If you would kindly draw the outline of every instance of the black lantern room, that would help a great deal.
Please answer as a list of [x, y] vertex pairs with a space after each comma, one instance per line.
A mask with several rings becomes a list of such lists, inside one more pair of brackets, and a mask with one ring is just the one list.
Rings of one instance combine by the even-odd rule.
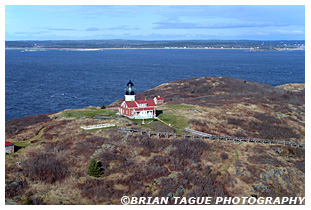
[[135, 95], [134, 90], [134, 86], [133, 88], [134, 85], [131, 81], [131, 80], [127, 83], [126, 90], [126, 94], [124, 95]]

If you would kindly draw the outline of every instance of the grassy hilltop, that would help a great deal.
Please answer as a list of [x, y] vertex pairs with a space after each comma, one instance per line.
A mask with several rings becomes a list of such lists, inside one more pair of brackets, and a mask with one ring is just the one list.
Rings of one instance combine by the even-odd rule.
[[[119, 131], [116, 127], [91, 130], [82, 130], [80, 126], [108, 123], [137, 129], [183, 133], [186, 127], [212, 134], [295, 141], [304, 144], [305, 120], [304, 115], [305, 111], [304, 84], [290, 84], [277, 87], [232, 78], [210, 77], [203, 77], [170, 82], [137, 94], [136, 99], [160, 95], [165, 98], [165, 103], [157, 108], [161, 111], [158, 117], [173, 127], [156, 120], [148, 120], [143, 126], [139, 120], [133, 120], [116, 116], [117, 108], [122, 100], [117, 101], [104, 109], [97, 107], [88, 107], [83, 109], [67, 110], [59, 113], [38, 115], [6, 121], [6, 140], [15, 143], [17, 152], [6, 156], [6, 199], [7, 203], [34, 204], [120, 204], [120, 199], [123, 195], [132, 196], [161, 196], [166, 197], [179, 196], [188, 197], [223, 196], [254, 197], [267, 196], [273, 197], [282, 196], [294, 197], [305, 195], [305, 149], [283, 146], [241, 143], [241, 145], [231, 143], [203, 140], [163, 138], [150, 137], [136, 133], [132, 135]], [[87, 168], [92, 158], [101, 165], [102, 175], [96, 178], [87, 175]]]

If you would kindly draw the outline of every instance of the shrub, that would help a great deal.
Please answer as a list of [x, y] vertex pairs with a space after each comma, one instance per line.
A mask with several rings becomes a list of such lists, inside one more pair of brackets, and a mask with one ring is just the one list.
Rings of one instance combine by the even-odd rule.
[[120, 199], [124, 194], [124, 192], [113, 188], [113, 182], [111, 181], [100, 180], [94, 179], [87, 179], [85, 183], [77, 184], [77, 185], [81, 191], [81, 192], [84, 197], [87, 197], [92, 204], [99, 204], [105, 201], [110, 201], [114, 199]]
[[264, 155], [260, 154], [262, 155], [255, 155], [248, 157], [248, 161], [251, 163], [260, 164], [267, 164], [275, 166], [280, 166], [284, 167], [285, 165], [285, 164], [276, 158], [273, 157], [268, 155]]
[[228, 124], [231, 124], [241, 126], [244, 122], [244, 120], [236, 118], [229, 118], [228, 120]]
[[101, 152], [98, 156], [96, 156], [104, 161], [111, 161], [113, 160], [124, 161], [127, 159], [124, 156], [116, 154], [114, 154], [110, 152], [103, 152], [102, 153]]
[[284, 139], [295, 138], [299, 138], [300, 136], [291, 129], [286, 127], [279, 126], [263, 122], [257, 126], [257, 129], [261, 137], [267, 139]]
[[181, 175], [183, 179], [189, 181], [189, 186], [193, 186], [190, 189], [186, 186], [188, 189], [187, 197], [223, 197], [227, 195], [228, 194], [224, 188], [224, 187], [220, 180], [217, 180], [217, 176], [215, 173], [211, 173], [211, 169], [209, 167], [204, 169], [204, 174], [200, 175], [196, 173], [186, 169]]
[[254, 115], [255, 118], [262, 121], [269, 123], [276, 124], [280, 124], [281, 122], [282, 121], [273, 116], [264, 114], [262, 113], [258, 113]]
[[148, 160], [148, 164], [152, 165], [153, 164], [162, 165], [169, 162], [169, 158], [165, 156], [155, 155], [149, 162]]
[[173, 179], [169, 178], [162, 178], [161, 177], [160, 182], [161, 187], [158, 193], [158, 196], [163, 197], [169, 196], [168, 195], [169, 193], [173, 193], [175, 192], [178, 185], [177, 184]]
[[296, 167], [304, 173], [305, 173], [305, 160], [300, 160], [302, 161], [295, 161], [294, 164]]
[[91, 156], [94, 152], [96, 150], [104, 143], [108, 140], [105, 138], [93, 136], [85, 138], [85, 141], [81, 141], [76, 143], [74, 147], [73, 145], [72, 152], [73, 155], [88, 157]]
[[138, 135], [136, 136], [129, 136], [127, 141], [131, 147], [141, 147], [147, 150], [154, 152], [157, 150], [166, 148], [170, 143], [171, 142], [167, 139], [157, 139], [151, 138], [146, 135]]
[[172, 144], [177, 148], [175, 150], [171, 152], [171, 155], [175, 157], [182, 157], [185, 159], [191, 159], [195, 161], [199, 161], [200, 159], [201, 153], [202, 155], [203, 151], [209, 148], [209, 145], [205, 142], [201, 140], [194, 140], [196, 141], [186, 140], [185, 139], [183, 140], [176, 141]]
[[154, 164], [155, 165], [149, 165], [145, 167], [145, 172], [144, 170], [143, 175], [147, 178], [145, 179], [152, 180], [159, 177], [166, 176], [170, 174], [167, 168], [163, 166]]
[[98, 177], [102, 175], [102, 171], [100, 166], [98, 162], [97, 163], [95, 159], [92, 159], [90, 162], [89, 167], [88, 165], [88, 170], [87, 174], [94, 177]]
[[69, 174], [68, 166], [57, 159], [55, 154], [41, 153], [31, 153], [31, 156], [22, 162], [22, 165], [26, 176], [33, 180], [39, 180], [48, 183], [53, 183], [57, 181], [60, 181], [67, 177]]
[[101, 109], [106, 109], [106, 107], [107, 106], [103, 105], [102, 104]]
[[10, 183], [6, 182], [5, 189], [5, 197], [8, 198], [12, 198], [16, 196], [21, 195], [25, 192], [26, 189], [28, 189], [28, 184], [26, 182], [22, 181], [17, 181], [19, 182], [12, 182]]
[[220, 155], [223, 161], [224, 160], [228, 159], [228, 154], [223, 152], [224, 153], [220, 153], [222, 154]]
[[152, 139], [147, 136], [143, 136], [140, 140], [140, 145], [147, 149], [151, 149], [150, 150], [154, 148], [155, 144], [153, 139]]
[[72, 141], [71, 141], [67, 139], [66, 140], [55, 142], [47, 142], [45, 146], [45, 151], [50, 153], [54, 153], [56, 154], [62, 151], [68, 151], [71, 147], [73, 145]]

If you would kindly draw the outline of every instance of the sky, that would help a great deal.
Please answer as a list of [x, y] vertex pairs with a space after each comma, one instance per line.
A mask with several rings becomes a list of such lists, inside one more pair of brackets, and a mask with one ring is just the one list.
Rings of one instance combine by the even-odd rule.
[[5, 5], [5, 41], [22, 40], [101, 40], [110, 39], [145, 40], [264, 40], [305, 40], [305, 6], [293, 5], [253, 5], [245, 6], [235, 5], [231, 6], [223, 5], [198, 5], [194, 6], [184, 5], [177, 5], [153, 6], [145, 5], [141, 6], [133, 5], [119, 5], [115, 6], [109, 5], [49, 5]]

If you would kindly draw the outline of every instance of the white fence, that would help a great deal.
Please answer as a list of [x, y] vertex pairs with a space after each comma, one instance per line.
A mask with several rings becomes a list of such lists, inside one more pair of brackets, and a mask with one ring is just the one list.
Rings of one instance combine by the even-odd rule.
[[115, 126], [115, 124], [98, 124], [96, 125], [82, 126], [79, 127], [86, 130], [97, 129], [111, 127]]

